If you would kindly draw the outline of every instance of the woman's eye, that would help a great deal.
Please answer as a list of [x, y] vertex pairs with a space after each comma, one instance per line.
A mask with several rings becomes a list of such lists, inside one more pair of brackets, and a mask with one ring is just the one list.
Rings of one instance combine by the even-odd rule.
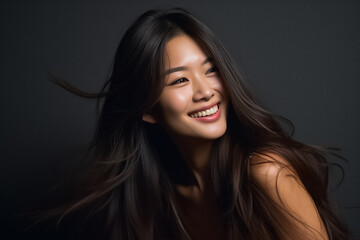
[[186, 78], [182, 78], [178, 79], [171, 83], [170, 85], [173, 85], [181, 83], [188, 81]]
[[216, 72], [219, 70], [215, 67], [210, 68], [206, 73], [207, 73], [207, 74], [215, 72]]

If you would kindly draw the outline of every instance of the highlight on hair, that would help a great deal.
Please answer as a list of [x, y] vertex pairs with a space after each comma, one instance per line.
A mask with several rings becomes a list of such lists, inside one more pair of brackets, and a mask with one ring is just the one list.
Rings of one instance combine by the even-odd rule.
[[327, 197], [328, 175], [328, 164], [322, 150], [296, 141], [281, 128], [274, 115], [264, 109], [250, 92], [234, 62], [213, 32], [204, 24], [183, 9], [177, 8], [163, 11], [149, 11], [140, 16], [125, 33], [118, 47], [111, 76], [99, 94], [91, 95], [79, 91], [66, 83], [57, 81], [57, 84], [78, 95], [91, 98], [105, 98], [99, 118], [95, 135], [89, 151], [89, 163], [91, 167], [83, 178], [82, 192], [76, 200], [52, 212], [62, 217], [85, 208], [90, 216], [103, 216], [105, 226], [102, 230], [102, 239], [179, 239], [182, 230], [171, 207], [174, 183], [190, 184], [181, 175], [189, 170], [168, 135], [159, 127], [142, 121], [142, 115], [153, 110], [164, 86], [164, 56], [165, 46], [168, 41], [180, 34], [186, 34], [192, 38], [212, 60], [217, 68], [230, 99], [227, 121], [228, 127], [224, 135], [216, 140], [211, 157], [211, 168], [217, 206], [221, 216], [221, 220], [228, 231], [228, 239], [296, 239], [297, 234], [304, 235], [295, 228], [286, 223], [286, 219], [296, 217], [273, 201], [252, 178], [250, 170], [253, 164], [251, 156], [279, 156], [287, 160], [288, 164], [284, 164], [274, 159], [273, 163], [294, 173], [291, 177], [302, 183], [312, 198], [326, 227], [329, 239], [347, 239], [347, 230], [335, 214]]

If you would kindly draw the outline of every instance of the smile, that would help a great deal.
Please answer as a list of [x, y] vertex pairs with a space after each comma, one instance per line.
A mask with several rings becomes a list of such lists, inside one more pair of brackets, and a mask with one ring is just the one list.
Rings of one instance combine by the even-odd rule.
[[199, 118], [213, 115], [218, 112], [219, 108], [218, 109], [218, 105], [216, 105], [211, 108], [205, 110], [190, 114], [189, 116], [192, 118]]

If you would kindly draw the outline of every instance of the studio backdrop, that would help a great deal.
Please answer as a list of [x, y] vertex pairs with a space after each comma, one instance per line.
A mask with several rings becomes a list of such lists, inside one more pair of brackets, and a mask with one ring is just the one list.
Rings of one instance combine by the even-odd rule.
[[68, 93], [51, 82], [49, 75], [65, 80], [82, 90], [89, 92], [98, 92], [109, 75], [117, 45], [127, 27], [144, 11], [157, 8], [184, 7], [209, 25], [223, 42], [236, 61], [250, 86], [269, 110], [290, 119], [295, 126], [295, 138], [309, 144], [341, 148], [339, 154], [348, 160], [329, 158], [330, 162], [341, 165], [344, 172], [343, 181], [341, 168], [330, 167], [331, 197], [335, 199], [337, 208], [356, 238], [360, 236], [360, 177], [360, 5], [358, 1], [338, 1], [334, 0], [314, 1], [265, 0], [261, 1], [195, 1], [191, 0], [173, 1], [123, 1], [119, 0], [93, 1], [13, 1], [8, 0], [0, 2], [0, 50], [1, 158], [0, 162], [1, 208], [1, 221], [5, 233], [10, 231], [12, 214], [35, 208], [53, 200], [61, 198], [61, 194], [50, 194], [54, 188], [68, 177], [72, 170], [78, 167], [83, 150], [91, 140], [96, 122], [96, 101], [83, 99]]

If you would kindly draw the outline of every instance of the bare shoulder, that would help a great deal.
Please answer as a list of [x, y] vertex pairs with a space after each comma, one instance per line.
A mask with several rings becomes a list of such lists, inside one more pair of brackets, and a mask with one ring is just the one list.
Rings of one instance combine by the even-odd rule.
[[276, 154], [272, 153], [257, 153], [252, 155], [251, 162], [251, 174], [255, 181], [262, 185], [262, 186], [267, 188], [275, 186], [272, 184], [282, 183], [278, 181], [291, 178], [297, 181], [301, 186], [302, 184], [296, 172], [288, 161], [282, 157]]
[[281, 209], [289, 215], [288, 219], [296, 228], [308, 233], [308, 235], [311, 235], [311, 239], [327, 239], [327, 234], [324, 226], [315, 204], [310, 195], [302, 183], [295, 170], [287, 160], [280, 156], [272, 153], [257, 153], [252, 156], [250, 169], [253, 180]]

